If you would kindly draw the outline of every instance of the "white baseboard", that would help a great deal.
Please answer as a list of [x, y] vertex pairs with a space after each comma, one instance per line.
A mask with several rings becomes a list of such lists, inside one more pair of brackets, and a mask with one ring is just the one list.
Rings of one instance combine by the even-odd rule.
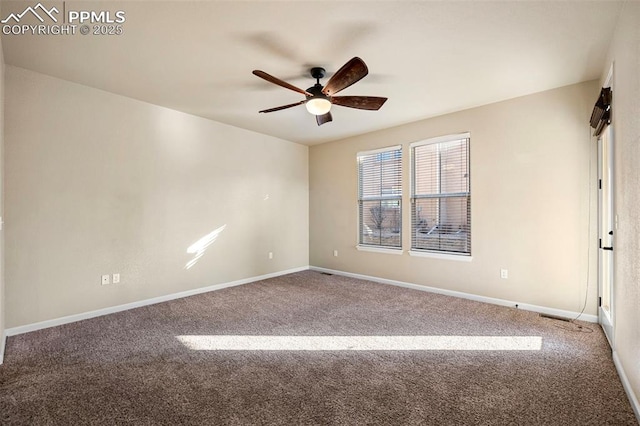
[[613, 351], [613, 361], [626, 393], [631, 404], [637, 420], [640, 425], [640, 402], [634, 392], [619, 358], [616, 351]]
[[[195, 295], [241, 285], [302, 271], [310, 269], [308, 266], [300, 267], [277, 272], [209, 286], [166, 295], [134, 302], [63, 317], [44, 321], [6, 329], [5, 333], [7, 337], [47, 328], [79, 321], [131, 309], [150, 305]], [[4, 346], [1, 346], [0, 359], [4, 353]]]
[[7, 337], [5, 333], [4, 332], [0, 332], [0, 365], [4, 364], [3, 363], [5, 349], [6, 339]]
[[503, 306], [513, 307], [517, 304], [519, 309], [541, 313], [566, 318], [574, 318], [594, 323], [598, 322], [597, 316], [576, 312], [534, 305], [524, 303], [460, 292], [393, 280], [330, 269], [312, 266], [309, 266], [311, 270], [339, 275], [366, 280], [423, 291], [461, 298]]

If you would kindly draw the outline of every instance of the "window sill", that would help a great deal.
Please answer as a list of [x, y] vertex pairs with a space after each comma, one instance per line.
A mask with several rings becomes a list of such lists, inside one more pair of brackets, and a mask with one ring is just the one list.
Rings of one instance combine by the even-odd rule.
[[397, 249], [381, 247], [376, 247], [360, 245], [357, 245], [356, 248], [359, 251], [373, 252], [390, 254], [401, 255], [404, 253], [402, 249]]
[[458, 255], [454, 254], [440, 253], [420, 251], [410, 250], [409, 253], [410, 256], [432, 258], [437, 259], [459, 261], [468, 262], [472, 262], [472, 256], [468, 255]]

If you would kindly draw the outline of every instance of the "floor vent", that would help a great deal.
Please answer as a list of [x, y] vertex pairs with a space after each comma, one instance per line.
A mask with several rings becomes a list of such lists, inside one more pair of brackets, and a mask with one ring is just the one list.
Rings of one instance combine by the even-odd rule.
[[319, 272], [324, 275], [332, 276], [333, 274], [325, 272]]
[[548, 314], [540, 313], [539, 316], [545, 318], [563, 321], [567, 322], [571, 322], [571, 319], [563, 317], [550, 314]]

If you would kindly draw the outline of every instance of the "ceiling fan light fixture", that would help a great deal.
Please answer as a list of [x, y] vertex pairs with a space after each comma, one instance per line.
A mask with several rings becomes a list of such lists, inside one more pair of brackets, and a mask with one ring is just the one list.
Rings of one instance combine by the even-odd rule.
[[315, 96], [308, 99], [305, 105], [308, 112], [314, 115], [323, 115], [329, 112], [331, 108], [331, 102], [325, 97]]

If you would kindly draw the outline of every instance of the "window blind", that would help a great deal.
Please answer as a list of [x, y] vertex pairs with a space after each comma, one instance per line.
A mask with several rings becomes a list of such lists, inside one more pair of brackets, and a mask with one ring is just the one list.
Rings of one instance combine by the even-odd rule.
[[402, 196], [402, 153], [401, 146], [397, 146], [380, 150], [358, 153], [357, 157], [358, 165], [358, 195], [359, 217], [359, 245], [393, 248], [401, 248], [402, 220], [401, 202]]
[[412, 224], [412, 241], [411, 250], [442, 252], [467, 255], [471, 255], [471, 200], [469, 170], [469, 134], [463, 134], [412, 144], [412, 186], [411, 190]]

